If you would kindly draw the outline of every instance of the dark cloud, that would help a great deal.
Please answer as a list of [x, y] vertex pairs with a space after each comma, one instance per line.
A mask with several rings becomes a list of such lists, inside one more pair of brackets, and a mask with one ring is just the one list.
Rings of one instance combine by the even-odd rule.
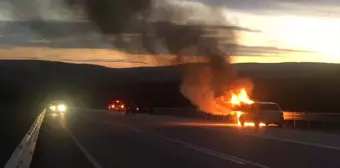
[[[196, 29], [205, 33], [204, 36], [200, 36], [201, 39], [212, 39], [221, 41], [227, 38], [223, 36], [219, 37], [213, 37], [215, 32], [221, 32], [220, 35], [232, 31], [236, 31], [259, 32], [256, 30], [234, 26], [221, 26], [195, 25], [176, 25], [162, 22], [151, 23], [135, 22], [133, 27], [126, 29], [122, 29], [120, 33], [111, 33], [107, 35], [102, 35], [91, 23], [85, 22], [73, 22], [51, 21], [19, 21], [13, 22], [7, 21], [5, 22], [0, 22], [0, 32], [3, 36], [0, 40], [0, 44], [6, 44], [22, 46], [43, 46], [59, 48], [101, 48], [123, 50], [130, 52], [134, 52], [147, 53], [147, 51], [143, 49], [143, 38], [158, 38], [157, 35], [163, 31], [190, 29]], [[148, 34], [146, 36], [144, 26], [151, 29], [146, 29]], [[172, 28], [162, 28], [167, 26], [167, 24]], [[161, 32], [156, 32], [156, 28], [160, 31]], [[34, 31], [30, 30], [34, 27]]]
[[[81, 18], [83, 15], [83, 10], [84, 6], [92, 6], [90, 12], [87, 16], [92, 18], [94, 20], [98, 20], [95, 18], [100, 18], [103, 22], [98, 22], [101, 26], [107, 28], [111, 27], [109, 31], [116, 29], [118, 25], [124, 25], [124, 21], [129, 20], [131, 15], [126, 13], [136, 13], [137, 10], [138, 15], [149, 15], [149, 10], [144, 10], [150, 7], [153, 1], [149, 0], [143, 0], [139, 1], [127, 0], [125, 2], [117, 0], [107, 1], [100, 0], [98, 1], [76, 0], [2, 0], [0, 3], [0, 19], [5, 17], [5, 19], [22, 20], [35, 20], [52, 18], [55, 19], [60, 19]], [[334, 14], [338, 13], [335, 8], [340, 6], [340, 1], [336, 0], [257, 0], [207, 0], [183, 0], [185, 2], [201, 3], [210, 6], [214, 6], [222, 9], [226, 8], [235, 11], [242, 11], [261, 14], [261, 13], [294, 14], [321, 15], [327, 13]], [[105, 22], [105, 18], [115, 19], [116, 20], [114, 24], [111, 19], [109, 22]], [[157, 2], [165, 2], [163, 3], [174, 1], [172, 0], [165, 0]], [[105, 10], [105, 7], [111, 9], [115, 6], [114, 10]], [[180, 2], [181, 0], [176, 0], [176, 2]], [[115, 28], [111, 29], [113, 25]], [[167, 9], [171, 9], [168, 6]]]
[[[3, 34], [0, 40], [0, 46], [9, 46], [18, 47], [22, 46], [29, 47], [45, 47], [67, 49], [75, 48], [82, 49], [111, 49], [129, 52], [129, 53], [142, 54], [147, 54], [148, 52], [141, 43], [143, 35], [140, 28], [131, 29], [122, 31], [123, 35], [115, 35], [119, 38], [113, 38], [116, 36], [112, 36], [107, 41], [102, 39], [102, 36], [98, 34], [90, 23], [82, 22], [48, 22], [34, 21], [34, 23], [28, 22], [0, 22], [0, 33]], [[245, 46], [238, 44], [225, 44], [221, 43], [221, 46], [233, 46], [236, 50], [233, 54], [233, 56], [257, 56], [265, 54], [277, 54], [289, 52], [309, 52], [307, 51], [301, 51], [285, 49], [281, 49], [273, 47], [249, 46]], [[254, 30], [232, 26], [201, 26], [195, 25], [194, 27], [202, 29], [206, 29], [207, 35], [216, 31], [244, 31], [257, 32]], [[39, 35], [32, 33], [28, 27], [33, 24], [38, 26], [40, 31]], [[215, 40], [220, 41], [225, 40], [225, 37], [211, 37], [199, 37], [204, 41], [205, 39], [210, 40]], [[166, 50], [158, 51], [159, 53], [168, 54]], [[180, 29], [185, 28], [190, 26], [176, 26]], [[154, 34], [151, 38], [156, 38]], [[157, 25], [155, 24], [150, 24], [150, 26]]]
[[81, 6], [85, 10], [85, 14], [88, 20], [92, 21], [104, 34], [115, 34], [120, 33], [126, 28], [126, 26], [132, 18], [135, 22], [137, 15], [142, 14], [147, 15], [150, 10], [151, 6], [151, 0], [94, 0], [96, 1], [90, 0], [66, 0], [64, 1], [72, 7], [76, 7]]
[[[234, 79], [234, 74], [229, 62], [229, 56], [236, 51], [232, 44], [236, 41], [233, 29], [226, 29], [224, 38], [208, 38], [203, 36], [211, 32], [203, 27], [195, 25], [179, 25], [173, 16], [176, 15], [176, 19], [190, 18], [191, 14], [184, 11], [180, 11], [175, 8], [168, 10], [163, 10], [163, 16], [162, 20], [155, 20], [154, 24], [150, 26], [150, 17], [155, 8], [157, 8], [151, 0], [64, 0], [68, 7], [76, 10], [80, 8], [85, 10], [84, 13], [88, 20], [96, 26], [105, 39], [110, 39], [110, 37], [115, 36], [114, 41], [110, 41], [114, 50], [118, 46], [124, 50], [131, 50], [129, 42], [126, 42], [125, 38], [121, 35], [127, 31], [132, 29], [141, 22], [140, 45], [147, 52], [155, 56], [165, 52], [178, 56], [174, 64], [182, 64], [184, 56], [201, 56], [207, 60], [210, 71], [211, 80], [210, 91], [216, 96], [221, 95], [223, 91]], [[11, 2], [15, 8], [15, 14], [21, 17], [20, 12], [26, 13], [26, 10], [41, 11], [33, 7], [40, 4], [31, 4], [25, 10], [25, 5], [17, 1]], [[43, 28], [35, 24], [31, 24], [30, 29], [39, 35], [46, 36]], [[210, 13], [211, 15], [204, 17], [217, 18], [224, 18], [218, 13]], [[189, 99], [193, 101], [193, 95], [181, 90], [184, 95]], [[215, 25], [230, 25], [224, 20], [219, 20], [222, 22]], [[187, 82], [183, 82], [182, 89], [190, 87]], [[229, 43], [223, 46], [220, 45], [220, 41], [228, 41]], [[195, 68], [195, 70], [198, 74], [202, 72]], [[76, 31], [72, 36], [77, 37]], [[183, 78], [186, 81], [191, 78]], [[33, 15], [41, 16], [38, 13]]]

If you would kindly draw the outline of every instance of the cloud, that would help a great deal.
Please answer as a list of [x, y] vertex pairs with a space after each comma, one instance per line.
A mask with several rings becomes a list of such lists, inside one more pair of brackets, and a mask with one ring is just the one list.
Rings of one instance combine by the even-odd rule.
[[[53, 33], [44, 35], [44, 33], [36, 34], [28, 29], [25, 29], [26, 26], [33, 24], [30, 22], [7, 22], [7, 28], [3, 29], [0, 28], [0, 33], [3, 32], [3, 36], [0, 40], [0, 46], [25, 47], [41, 47], [67, 49], [104, 49], [120, 51], [124, 51], [136, 54], [146, 54], [148, 53], [140, 43], [141, 39], [140, 35], [138, 31], [131, 31], [127, 34], [119, 37], [126, 39], [126, 44], [120, 41], [115, 44], [115, 36], [110, 36], [108, 40], [104, 40], [99, 34], [94, 31], [88, 23], [54, 22], [43, 22], [33, 23], [38, 25], [42, 32], [49, 32]], [[306, 51], [300, 51], [296, 50], [263, 46], [250, 46], [239, 44], [234, 44], [234, 46], [238, 51], [232, 55], [238, 56], [247, 55], [247, 56], [251, 55], [276, 54], [284, 52], [308, 52]], [[224, 38], [223, 29], [232, 29], [236, 31], [257, 32], [248, 29], [232, 26], [234, 27], [212, 27], [212, 31], [222, 31], [216, 35], [208, 36], [202, 38]], [[228, 46], [228, 44], [221, 44], [223, 45]], [[50, 31], [48, 30], [52, 27]]]
[[0, 20], [16, 21], [21, 20], [58, 20], [69, 21], [82, 20], [82, 18], [78, 11], [74, 11], [67, 7], [63, 0], [6, 0], [2, 0], [0, 3]]
[[340, 6], [340, 1], [336, 0], [297, 0], [299, 1], [293, 0], [263, 0], [259, 1], [249, 0], [241, 0], [243, 1], [235, 0], [227, 0], [229, 1], [221, 0], [191, 0], [193, 1], [200, 2], [208, 5], [219, 6], [223, 6], [229, 9], [236, 10], [247, 11], [251, 12], [252, 11], [260, 12], [261, 11], [271, 11], [284, 12], [285, 14], [293, 12], [299, 12], [298, 10], [304, 9], [303, 10], [303, 12], [307, 12], [311, 10], [310, 7], [314, 7], [312, 8], [317, 9], [323, 10], [327, 8], [330, 9], [337, 7], [338, 9]]
[[[83, 19], [82, 11], [65, 5], [62, 0], [1, 0], [0, 5], [0, 20], [9, 20], [14, 22], [0, 22], [0, 49], [1, 59], [41, 59], [70, 62], [104, 64], [108, 66], [120, 66], [119, 63], [125, 64], [121, 66], [147, 66], [171, 64], [172, 57], [165, 52], [154, 58], [148, 57], [140, 39], [141, 29], [137, 23], [127, 24], [122, 31], [123, 35], [110, 35], [102, 36], [96, 27]], [[284, 30], [288, 28], [295, 28], [293, 23], [286, 21], [292, 17], [283, 18], [287, 15], [299, 15], [340, 17], [340, 1], [332, 0], [319, 1], [315, 0], [304, 1], [280, 0], [263, 0], [259, 1], [247, 0], [189, 0], [185, 1], [175, 0], [158, 1], [158, 6], [149, 17], [149, 21], [169, 20], [183, 24], [194, 24], [202, 26], [213, 25], [209, 28], [220, 31], [214, 38], [222, 38], [225, 33], [222, 29], [229, 29], [246, 34], [257, 34], [256, 38], [245, 38], [233, 47], [238, 48], [233, 55], [240, 57], [268, 57], [272, 56], [281, 57], [290, 53], [298, 53], [309, 54], [308, 51], [295, 50], [287, 47], [293, 47], [284, 44], [274, 47], [264, 38], [274, 36], [279, 44], [286, 32]], [[179, 14], [170, 17], [163, 15], [164, 10], [175, 10]], [[234, 19], [232, 13], [237, 14], [241, 19]], [[232, 22], [232, 25], [220, 25], [220, 23]], [[297, 18], [295, 23], [302, 23]], [[182, 17], [184, 12], [188, 17]], [[117, 57], [110, 55], [115, 53]], [[51, 19], [56, 21], [45, 21]]]
[[256, 14], [263, 14], [294, 15], [324, 16], [327, 15], [330, 17], [340, 17], [340, 1], [336, 0], [277, 0], [262, 0], [258, 1], [250, 0], [241, 0], [243, 1], [235, 0], [227, 0], [229, 1], [221, 0], [191, 0], [193, 1], [200, 2], [208, 5], [219, 6], [223, 6], [229, 10], [240, 11]]
[[[185, 10], [191, 10], [194, 15], [201, 14], [205, 15], [214, 11], [209, 10], [208, 6], [214, 6], [226, 10], [239, 11], [256, 14], [262, 14], [269, 15], [273, 14], [284, 15], [304, 15], [317, 16], [340, 17], [340, 1], [336, 0], [261, 0], [219, 0], [165, 0], [159, 1], [155, 0], [156, 3], [169, 6], [170, 5], [176, 6]], [[0, 3], [0, 20], [35, 20], [39, 19], [46, 20], [62, 20], [67, 21], [84, 20], [84, 15], [81, 7], [73, 7], [77, 5], [71, 7], [65, 4], [65, 0], [2, 0]], [[206, 21], [214, 20], [214, 18], [210, 18]], [[80, 0], [81, 1], [72, 0], [76, 2], [84, 2]], [[198, 8], [202, 10], [195, 10]], [[195, 11], [201, 11], [198, 13]]]
[[[125, 62], [125, 66], [153, 66], [157, 64], [164, 65], [171, 64], [173, 57], [169, 56], [165, 56], [167, 53], [160, 54], [153, 58], [146, 56], [147, 52], [140, 43], [140, 31], [138, 28], [134, 29], [130, 29], [122, 36], [118, 37], [113, 35], [107, 36], [105, 40], [89, 22], [67, 22], [55, 21], [51, 22], [43, 21], [18, 21], [16, 22], [0, 22], [0, 34], [4, 34], [0, 41], [0, 47], [4, 47], [7, 49], [1, 51], [2, 59], [34, 59], [60, 61], [82, 63], [105, 64], [105, 66], [114, 66], [112, 65]], [[294, 50], [282, 48], [263, 46], [250, 46], [239, 44], [234, 44], [236, 51], [232, 56], [244, 57], [255, 56], [253, 57], [279, 55], [294, 52], [308, 52], [306, 51]], [[225, 29], [231, 29], [240, 32], [249, 32], [257, 34], [260, 32], [254, 30], [241, 27], [233, 26], [228, 27], [222, 26], [202, 26], [213, 31], [219, 31], [210, 35], [205, 38], [223, 38]], [[121, 45], [121, 42], [115, 44], [115, 38], [125, 38], [126, 44]], [[29, 29], [32, 25], [37, 28], [38, 33]]]
[[[121, 47], [133, 47], [127, 50], [138, 51], [142, 51], [142, 45], [140, 44], [141, 38], [141, 34], [143, 30], [141, 25], [136, 24], [133, 29], [124, 30], [121, 35], [106, 35], [105, 37], [98, 32], [93, 25], [87, 22], [73, 22], [51, 21], [22, 21], [10, 22], [0, 22], [0, 32], [3, 36], [0, 40], [0, 45], [13, 46], [42, 46], [56, 48], [98, 48], [111, 49], [126, 50]], [[210, 37], [217, 35], [216, 38], [225, 38], [225, 33], [231, 30], [241, 32], [251, 32], [258, 33], [259, 31], [247, 28], [234, 26], [212, 26], [198, 25], [194, 27], [202, 27], [202, 29], [207, 29], [211, 35], [206, 35]], [[157, 26], [157, 23], [149, 23], [149, 26]], [[115, 40], [119, 38], [119, 42]], [[125, 40], [127, 44], [123, 44]]]
[[14, 10], [12, 5], [8, 2], [4, 1], [0, 1], [0, 21], [3, 20], [13, 20], [14, 17], [12, 11], [13, 13], [13, 9]]
[[[4, 59], [34, 60], [38, 60], [57, 61], [83, 64], [83, 63], [99, 65], [116, 68], [137, 67], [150, 66], [160, 66], [173, 65], [176, 59], [176, 56], [163, 54], [164, 55], [134, 54], [114, 50], [102, 49], [72, 49], [58, 48], [36, 47], [16, 47], [14, 48], [0, 48], [0, 59]], [[286, 57], [292, 55], [298, 60], [306, 61], [312, 57], [314, 53], [300, 51], [288, 50], [264, 47], [252, 47], [242, 46], [238, 48], [242, 49], [232, 58], [239, 61], [244, 62], [257, 60], [258, 61], [262, 59], [266, 60], [269, 59], [273, 60], [275, 57], [276, 61], [284, 61]], [[197, 57], [188, 56], [183, 58], [184, 62], [201, 62], [202, 60]], [[297, 58], [299, 55], [303, 55], [303, 58]], [[291, 62], [293, 57], [288, 57]]]

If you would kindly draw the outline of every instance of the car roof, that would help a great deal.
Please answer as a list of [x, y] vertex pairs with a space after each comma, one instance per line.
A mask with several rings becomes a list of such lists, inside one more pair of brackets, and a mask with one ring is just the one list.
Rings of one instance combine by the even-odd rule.
[[261, 105], [265, 105], [263, 106], [268, 105], [273, 105], [277, 107], [279, 107], [277, 108], [281, 110], [281, 108], [277, 103], [271, 102], [256, 102], [253, 104], [257, 104], [261, 106]]

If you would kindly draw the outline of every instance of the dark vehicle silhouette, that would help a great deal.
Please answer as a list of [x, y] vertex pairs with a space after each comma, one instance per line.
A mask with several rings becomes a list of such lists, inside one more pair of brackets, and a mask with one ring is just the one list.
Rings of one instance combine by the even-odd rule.
[[126, 111], [126, 115], [127, 115], [133, 116], [141, 110], [139, 108], [135, 103], [131, 102], [127, 104]]
[[267, 125], [272, 124], [276, 124], [280, 127], [282, 126], [283, 122], [283, 112], [279, 106], [275, 103], [271, 102], [256, 102], [248, 106], [247, 110], [242, 109], [242, 113], [239, 119], [239, 120], [242, 126], [244, 126], [246, 122], [251, 122], [255, 123], [255, 126], [258, 127], [260, 123], [264, 123]]

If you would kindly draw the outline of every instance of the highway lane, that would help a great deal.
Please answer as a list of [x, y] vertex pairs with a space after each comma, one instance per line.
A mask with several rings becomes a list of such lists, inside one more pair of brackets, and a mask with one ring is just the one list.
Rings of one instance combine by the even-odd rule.
[[[255, 166], [239, 164], [228, 160], [221, 159], [217, 157], [207, 155], [199, 151], [189, 148], [184, 145], [175, 143], [141, 132], [129, 130], [132, 128], [122, 128], [122, 123], [118, 123], [117, 121], [130, 119], [120, 116], [109, 116], [110, 121], [103, 120], [108, 116], [100, 115], [104, 118], [92, 118], [92, 114], [71, 114], [71, 116], [65, 116], [65, 120], [58, 123], [52, 120], [46, 120], [40, 135], [32, 165], [33, 168], [38, 167], [88, 167], [92, 164], [97, 165], [92, 167], [124, 167], [128, 168], [135, 167], [215, 167], [235, 167], [246, 168]], [[69, 130], [82, 146], [79, 148], [76, 143], [68, 141], [73, 138], [66, 136]], [[84, 148], [88, 154], [80, 154], [80, 148]], [[116, 122], [112, 126], [111, 122]], [[67, 128], [63, 128], [64, 123]]]
[[[46, 120], [39, 138], [35, 155], [31, 167], [101, 167], [105, 168], [112, 167], [216, 167], [260, 167], [264, 168], [309, 167], [340, 167], [340, 141], [338, 136], [303, 132], [297, 133], [293, 131], [273, 128], [262, 128], [258, 130], [251, 128], [240, 129], [234, 125], [186, 119], [180, 119], [165, 117], [138, 116], [134, 117], [119, 116], [106, 113], [84, 110], [72, 111], [59, 121], [53, 120]], [[320, 136], [324, 136], [327, 140], [320, 139], [310, 140]]]
[[45, 119], [40, 129], [40, 132], [37, 144], [36, 145], [36, 149], [31, 163], [31, 167], [51, 168], [72, 167], [91, 168], [93, 167], [76, 145], [75, 143], [58, 119], [45, 115]]

